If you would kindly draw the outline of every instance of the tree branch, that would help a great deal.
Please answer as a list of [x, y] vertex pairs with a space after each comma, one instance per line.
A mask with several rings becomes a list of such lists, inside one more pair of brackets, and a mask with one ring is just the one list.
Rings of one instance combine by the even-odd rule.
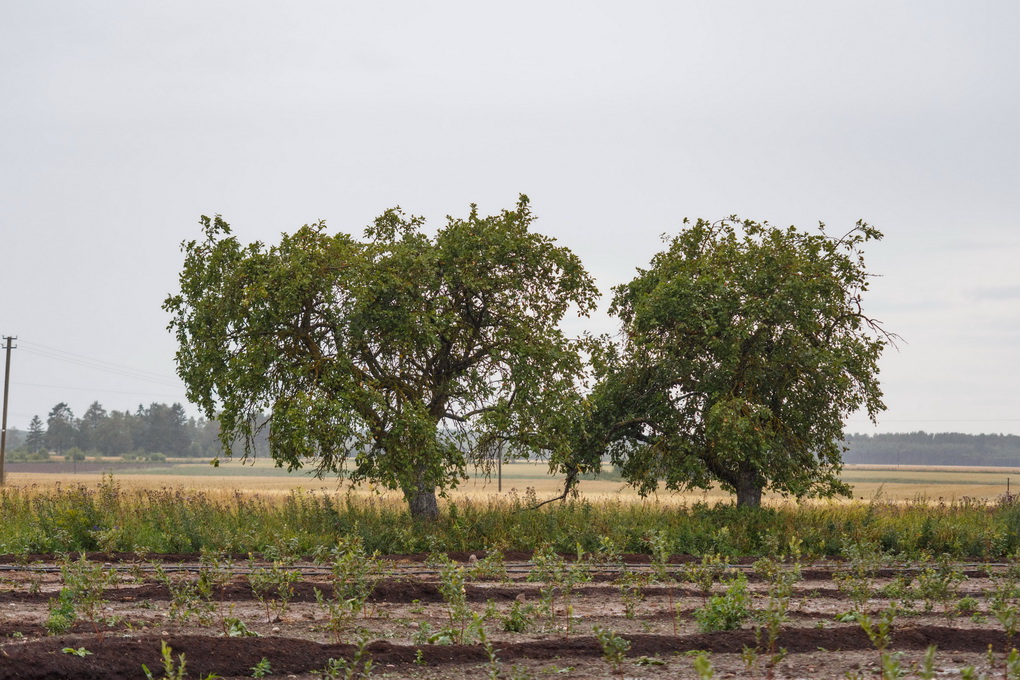
[[565, 481], [563, 493], [558, 496], [539, 503], [527, 508], [522, 508], [522, 510], [535, 510], [547, 504], [559, 501], [565, 500], [577, 483], [578, 469], [575, 467], [568, 471]]

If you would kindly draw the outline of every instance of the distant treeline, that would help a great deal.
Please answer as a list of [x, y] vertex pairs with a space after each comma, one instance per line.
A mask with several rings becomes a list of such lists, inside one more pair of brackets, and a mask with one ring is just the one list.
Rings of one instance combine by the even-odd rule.
[[[85, 455], [120, 456], [129, 458], [180, 457], [213, 458], [221, 452], [218, 423], [214, 420], [189, 418], [181, 404], [152, 403], [148, 406], [139, 405], [136, 411], [107, 411], [98, 401], [92, 403], [79, 419], [63, 401], [54, 406], [45, 421], [37, 415], [32, 420], [27, 431], [10, 430], [9, 434], [10, 460], [43, 460], [53, 453], [80, 459]], [[264, 436], [257, 443], [257, 453], [264, 454], [268, 450]]]
[[[211, 458], [220, 454], [219, 427], [215, 420], [189, 418], [181, 404], [152, 403], [148, 406], [139, 405], [135, 411], [107, 411], [97, 400], [78, 419], [65, 402], [55, 405], [44, 422], [39, 416], [33, 418], [28, 431], [8, 430], [8, 453], [11, 460], [43, 459], [48, 453], [152, 458], [156, 456]], [[901, 434], [852, 434], [845, 437], [848, 451], [843, 455], [846, 464], [995, 466], [1020, 468], [1020, 436], [996, 434], [928, 433], [921, 431]], [[257, 443], [257, 455], [268, 454], [267, 431]]]
[[902, 434], [848, 435], [846, 441], [849, 449], [844, 455], [844, 462], [848, 464], [935, 465], [1020, 467], [1020, 436], [996, 434], [928, 433], [920, 431]]

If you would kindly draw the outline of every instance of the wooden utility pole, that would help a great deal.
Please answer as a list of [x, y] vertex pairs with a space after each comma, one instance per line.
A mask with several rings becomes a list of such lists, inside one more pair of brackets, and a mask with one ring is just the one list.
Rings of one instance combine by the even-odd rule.
[[12, 342], [16, 337], [6, 336], [6, 344], [4, 348], [6, 351], [6, 357], [4, 381], [2, 417], [2, 429], [0, 429], [0, 486], [5, 486], [5, 458], [7, 427], [8, 399], [9, 389], [9, 382], [11, 351], [14, 347]]

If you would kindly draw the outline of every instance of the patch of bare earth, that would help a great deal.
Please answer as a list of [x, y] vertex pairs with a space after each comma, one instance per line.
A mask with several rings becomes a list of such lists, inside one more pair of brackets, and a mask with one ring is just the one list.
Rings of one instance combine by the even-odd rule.
[[[172, 622], [170, 592], [154, 578], [149, 561], [132, 563], [130, 556], [92, 555], [118, 569], [121, 584], [104, 592], [102, 617], [114, 623], [80, 621], [67, 633], [49, 636], [46, 627], [50, 604], [61, 588], [61, 576], [52, 559], [41, 556], [14, 564], [8, 559], [0, 573], [0, 679], [143, 679], [142, 664], [162, 678], [161, 641], [172, 647], [175, 662], [183, 653], [188, 677], [250, 678], [259, 661], [266, 659], [272, 677], [311, 679], [334, 658], [350, 661], [356, 656], [357, 629], [367, 642], [361, 659], [372, 659], [372, 678], [479, 679], [497, 671], [502, 678], [696, 678], [694, 654], [707, 651], [717, 677], [844, 678], [848, 672], [876, 677], [880, 655], [857, 623], [834, 620], [851, 606], [833, 582], [831, 568], [806, 569], [794, 592], [778, 644], [787, 656], [770, 671], [762, 654], [749, 666], [744, 649], [759, 647], [752, 621], [737, 630], [699, 634], [692, 613], [704, 604], [704, 595], [688, 586], [646, 585], [629, 606], [616, 582], [620, 571], [595, 572], [593, 581], [577, 587], [570, 601], [558, 596], [552, 616], [540, 611], [540, 583], [526, 582], [527, 566], [522, 560], [507, 582], [472, 582], [465, 589], [472, 612], [487, 615], [484, 626], [498, 660], [494, 665], [482, 644], [427, 644], [424, 632], [451, 627], [450, 617], [435, 575], [415, 560], [390, 561], [390, 576], [378, 584], [363, 615], [351, 624], [337, 645], [327, 626], [327, 614], [317, 605], [314, 589], [332, 595], [328, 570], [311, 563], [296, 564], [302, 575], [284, 612], [269, 611], [254, 596], [245, 572], [249, 565], [239, 559], [230, 582], [217, 590], [207, 624]], [[900, 653], [903, 668], [919, 663], [929, 645], [937, 645], [936, 667], [942, 677], [956, 677], [968, 664], [989, 673], [987, 649], [993, 645], [997, 676], [1004, 672], [1005, 654], [1012, 646], [988, 611], [990, 583], [983, 571], [971, 570], [958, 596], [970, 595], [981, 602], [976, 617], [948, 615], [938, 606], [934, 612], [900, 615], [895, 621], [891, 651]], [[596, 625], [628, 640], [631, 646], [619, 669], [611, 667], [592, 631]], [[502, 622], [516, 602], [533, 607], [526, 632], [507, 632]], [[194, 556], [162, 556], [157, 559], [181, 578], [198, 575]], [[235, 618], [258, 637], [230, 637], [223, 621]], [[766, 587], [751, 577], [754, 607], [763, 608], [767, 600]], [[875, 613], [889, 602], [878, 598], [867, 605]], [[887, 582], [895, 573], [882, 573]]]

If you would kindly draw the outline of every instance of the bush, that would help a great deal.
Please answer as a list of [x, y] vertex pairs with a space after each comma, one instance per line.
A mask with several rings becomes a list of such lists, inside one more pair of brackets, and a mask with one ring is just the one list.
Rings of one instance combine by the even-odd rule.
[[65, 453], [64, 457], [65, 461], [71, 462], [72, 461], [83, 461], [87, 458], [85, 452], [81, 450], [77, 447], [72, 447]]
[[704, 633], [717, 631], [732, 630], [739, 628], [752, 615], [752, 600], [748, 591], [746, 576], [741, 572], [730, 581], [725, 593], [711, 596], [705, 606], [693, 612], [700, 631]]

